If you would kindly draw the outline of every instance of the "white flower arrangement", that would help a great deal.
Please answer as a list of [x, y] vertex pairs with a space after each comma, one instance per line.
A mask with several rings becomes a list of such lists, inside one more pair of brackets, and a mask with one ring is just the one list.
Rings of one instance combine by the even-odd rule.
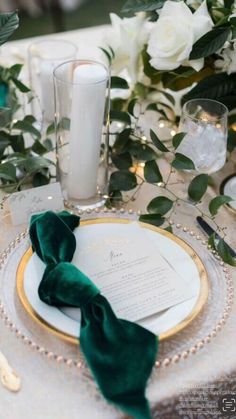
[[167, 0], [164, 5], [159, 14], [159, 19], [153, 25], [148, 42], [148, 46], [147, 51], [151, 58], [150, 63], [156, 70], [172, 70], [177, 68], [181, 65], [193, 67], [197, 71], [201, 70], [204, 65], [204, 59], [190, 60], [189, 59], [194, 43], [206, 33], [212, 29], [213, 23], [206, 6], [205, 0], [193, 14], [190, 8], [183, 1], [177, 2]]
[[139, 94], [140, 83], [146, 88], [146, 93], [153, 92], [155, 88], [174, 92], [189, 89], [183, 100], [199, 97], [204, 97], [221, 101], [231, 110], [235, 107], [236, 95], [236, 1], [224, 0], [214, 0], [210, 2], [198, 0], [183, 0], [179, 1], [169, 0], [128, 0], [122, 11], [126, 13], [133, 13], [135, 17], [127, 17], [121, 18], [115, 14], [111, 14], [112, 29], [104, 41], [105, 47], [112, 62], [113, 74], [120, 76], [125, 69], [133, 96]]

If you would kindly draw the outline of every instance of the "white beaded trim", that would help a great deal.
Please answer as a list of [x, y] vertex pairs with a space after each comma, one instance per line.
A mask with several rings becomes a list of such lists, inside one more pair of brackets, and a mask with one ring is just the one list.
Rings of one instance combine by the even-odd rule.
[[[185, 226], [177, 222], [176, 227], [197, 240], [211, 252], [219, 263], [224, 273], [227, 285], [227, 295], [224, 312], [221, 318], [209, 334], [201, 340], [196, 342], [196, 344], [180, 353], [155, 362], [155, 367], [158, 368], [165, 367], [177, 363], [182, 360], [187, 359], [190, 355], [194, 355], [213, 339], [221, 331], [222, 327], [226, 322], [232, 309], [233, 303], [233, 291], [234, 291], [232, 278], [228, 268], [217, 253], [209, 246], [207, 241], [197, 233]], [[34, 350], [50, 359], [54, 360], [60, 364], [65, 364], [70, 367], [76, 367], [77, 369], [81, 369], [85, 366], [84, 362], [74, 360], [55, 353], [47, 351], [44, 347], [38, 345], [19, 330], [15, 324], [10, 319], [0, 299], [0, 316], [3, 320], [5, 324], [10, 330], [12, 332], [26, 344]], [[0, 255], [0, 270], [2, 269], [7, 259], [11, 252], [28, 234], [28, 229], [18, 235]], [[135, 214], [140, 215], [142, 211], [134, 212], [131, 208], [127, 211], [123, 208], [116, 210], [115, 208], [109, 209], [106, 208], [102, 209], [94, 209], [95, 214], [104, 213], [119, 213], [124, 215], [126, 212], [130, 215]], [[80, 210], [78, 215], [82, 215], [85, 213], [89, 214], [93, 213], [93, 210], [86, 211]], [[169, 220], [170, 225], [175, 225], [175, 223], [171, 220]]]

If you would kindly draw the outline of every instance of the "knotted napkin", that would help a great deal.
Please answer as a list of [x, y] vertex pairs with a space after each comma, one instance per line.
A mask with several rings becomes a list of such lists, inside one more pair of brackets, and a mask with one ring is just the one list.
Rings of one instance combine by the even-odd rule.
[[145, 396], [145, 387], [155, 361], [158, 345], [157, 337], [147, 330], [136, 324], [116, 317], [109, 303], [92, 281], [76, 267], [71, 263], [76, 247], [76, 241], [73, 231], [79, 224], [80, 218], [65, 211], [58, 214], [49, 211], [39, 215], [32, 216], [30, 226], [30, 236], [33, 249], [46, 265], [42, 280], [38, 290], [41, 301], [53, 306], [71, 306], [81, 308], [80, 345], [88, 364], [101, 391], [105, 398], [136, 419], [151, 419], [148, 402]]

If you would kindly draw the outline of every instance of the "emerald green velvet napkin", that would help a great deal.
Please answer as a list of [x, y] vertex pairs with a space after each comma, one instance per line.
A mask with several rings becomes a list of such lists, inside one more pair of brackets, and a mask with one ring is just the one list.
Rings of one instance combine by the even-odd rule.
[[147, 330], [136, 324], [116, 317], [109, 303], [92, 281], [71, 263], [76, 247], [76, 241], [73, 231], [79, 224], [79, 218], [64, 211], [58, 214], [49, 211], [39, 215], [32, 216], [30, 226], [30, 236], [33, 248], [42, 261], [47, 265], [39, 289], [39, 295], [42, 301], [53, 306], [67, 306], [80, 307], [81, 313], [80, 345], [88, 364], [101, 391], [105, 398], [136, 419], [151, 419], [148, 402], [145, 396], [145, 387], [155, 361], [158, 345], [157, 337]]
[[0, 83], [0, 108], [5, 108], [7, 105], [7, 101], [8, 87], [6, 83], [5, 82], [1, 82], [3, 83]]

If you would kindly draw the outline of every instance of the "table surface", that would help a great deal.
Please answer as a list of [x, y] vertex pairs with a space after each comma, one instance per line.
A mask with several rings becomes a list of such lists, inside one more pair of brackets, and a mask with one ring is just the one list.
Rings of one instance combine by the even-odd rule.
[[[55, 363], [35, 353], [20, 341], [16, 339], [15, 335], [9, 332], [1, 320], [0, 322], [0, 349], [7, 357], [9, 361], [19, 373], [22, 378], [22, 388], [19, 393], [15, 394], [9, 392], [0, 385], [0, 419], [59, 419], [113, 419], [122, 417], [121, 413], [108, 406], [102, 398], [97, 396], [96, 390], [80, 373], [63, 366], [59, 366]], [[235, 353], [236, 331], [236, 307], [235, 304], [231, 315], [226, 325], [213, 341], [195, 356], [190, 358], [178, 365], [172, 365], [167, 369], [160, 370], [158, 380], [148, 387], [148, 397], [154, 407], [164, 401], [177, 396], [183, 388], [193, 384], [208, 383], [218, 380], [224, 375], [236, 377], [236, 360]], [[48, 36], [52, 38], [73, 40], [78, 46], [78, 58], [85, 58], [98, 59], [100, 55], [99, 47], [102, 43], [104, 33], [109, 30], [109, 25]], [[28, 45], [37, 38], [11, 42], [1, 48], [0, 62], [8, 64], [25, 61]], [[13, 227], [6, 208], [0, 212], [0, 251], [2, 251], [17, 234], [24, 229], [24, 225]], [[235, 249], [236, 247], [235, 223], [236, 216], [223, 207], [217, 221], [227, 227], [228, 240]], [[138, 198], [129, 206], [135, 210], [145, 210], [146, 205], [155, 194], [155, 188], [150, 185], [144, 185]], [[197, 226], [191, 208], [182, 207], [175, 216], [175, 220], [196, 230]], [[233, 168], [229, 164], [225, 171], [214, 177], [217, 182], [226, 174], [232, 172]], [[208, 197], [213, 196], [215, 192], [211, 190]], [[235, 280], [236, 276], [235, 269], [232, 273]]]

